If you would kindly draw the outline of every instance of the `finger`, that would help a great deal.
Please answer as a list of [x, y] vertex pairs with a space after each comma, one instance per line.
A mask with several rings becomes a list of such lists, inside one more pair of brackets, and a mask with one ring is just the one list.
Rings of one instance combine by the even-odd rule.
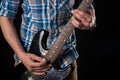
[[72, 17], [71, 22], [75, 27], [79, 28], [83, 26], [83, 24], [79, 21], [75, 20], [74, 17]]
[[51, 64], [50, 66], [46, 66], [36, 67], [32, 67], [32, 69], [37, 70], [45, 70], [43, 69], [47, 70], [52, 68]]
[[86, 13], [78, 10], [75, 10], [71, 12], [74, 14], [75, 19], [81, 21], [85, 26], [89, 26], [90, 20], [91, 22], [91, 18], [90, 15], [89, 15]]
[[45, 62], [47, 61], [41, 60], [41, 62], [34, 62], [36, 61], [31, 62], [31, 63], [30, 67], [34, 69], [47, 68], [51, 68], [52, 66], [52, 64], [49, 64], [49, 65]]
[[88, 22], [91, 22], [92, 21], [92, 17], [90, 15], [89, 11], [84, 12], [80, 10], [76, 10], [78, 9], [74, 10], [76, 14], [77, 12], [78, 14], [83, 16]]
[[45, 58], [38, 56], [34, 54], [29, 54], [31, 58], [31, 59], [35, 60], [39, 62]]
[[32, 61], [37, 63], [38, 61], [41, 65], [46, 63], [47, 62], [45, 58], [32, 54], [30, 54], [30, 57]]
[[42, 65], [45, 65], [44, 62], [37, 62], [31, 61], [31, 63], [29, 65], [29, 69], [39, 68], [38, 69], [41, 67], [46, 67]]
[[50, 68], [43, 68], [45, 69], [40, 68], [42, 69], [37, 69], [30, 71], [36, 75], [42, 75], [47, 74], [48, 71], [50, 71]]
[[36, 69], [30, 68], [32, 69], [28, 70], [30, 72], [36, 75], [36, 74], [40, 75], [44, 74], [49, 70], [51, 70], [46, 68], [47, 69]]
[[46, 63], [40, 66], [41, 67], [52, 67], [52, 64], [48, 64]]
[[96, 21], [95, 23], [96, 19], [93, 15], [92, 20], [90, 24], [90, 27], [95, 27], [95, 25]]
[[36, 71], [34, 72], [32, 72], [32, 74], [40, 76], [40, 75], [44, 75], [48, 72]]
[[52, 68], [41, 68], [39, 69], [34, 69], [31, 71], [36, 72], [36, 71], [39, 72], [46, 72], [50, 70]]
[[32, 69], [30, 72], [36, 75], [42, 75], [47, 74], [48, 70], [49, 72], [51, 68], [42, 68], [40, 69]]

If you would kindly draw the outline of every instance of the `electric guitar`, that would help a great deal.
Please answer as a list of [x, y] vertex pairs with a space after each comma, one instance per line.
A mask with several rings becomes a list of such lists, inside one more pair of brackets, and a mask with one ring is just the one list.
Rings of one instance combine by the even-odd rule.
[[[21, 80], [63, 80], [67, 78], [74, 69], [74, 66], [71, 64], [69, 65], [65, 68], [59, 68], [59, 66], [55, 65], [54, 67], [54, 63], [58, 56], [59, 56], [62, 49], [64, 45], [68, 39], [69, 37], [72, 33], [75, 27], [74, 26], [73, 24], [72, 26], [71, 20], [71, 18], [63, 29], [58, 38], [59, 39], [55, 39], [57, 40], [55, 41], [50, 49], [47, 49], [46, 44], [45, 46], [47, 38], [49, 34], [48, 31], [44, 30], [39, 31], [35, 36], [33, 39], [32, 44], [31, 42], [30, 51], [28, 52], [32, 53], [36, 54], [36, 55], [44, 57], [47, 61], [48, 63], [52, 63], [53, 65], [52, 69], [50, 71], [49, 70], [47, 74], [42, 76], [38, 76], [34, 75], [28, 71], [27, 70], [23, 73], [22, 78]], [[88, 6], [94, 1], [92, 0], [82, 0], [82, 1], [78, 8], [76, 8], [84, 11], [87, 10]]]

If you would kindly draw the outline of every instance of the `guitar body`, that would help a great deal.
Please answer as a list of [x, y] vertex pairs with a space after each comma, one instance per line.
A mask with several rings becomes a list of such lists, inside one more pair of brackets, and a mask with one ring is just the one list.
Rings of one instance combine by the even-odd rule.
[[[54, 64], [53, 62], [53, 66], [51, 70], [50, 71], [49, 70], [47, 74], [42, 76], [38, 76], [34, 75], [27, 71], [27, 70], [23, 73], [22, 78], [21, 80], [62, 80], [68, 77], [66, 76], [70, 76], [68, 75], [73, 71], [74, 67], [72, 64], [67, 66], [68, 67], [61, 69], [63, 68], [59, 68], [59, 66], [55, 65], [55, 66], [54, 68]], [[48, 47], [47, 49], [46, 44], [47, 38], [49, 33], [47, 31], [43, 30], [42, 30], [38, 32], [33, 39], [32, 43], [31, 44], [29, 52], [32, 53], [37, 54], [35, 55], [43, 57], [47, 54], [48, 50]]]

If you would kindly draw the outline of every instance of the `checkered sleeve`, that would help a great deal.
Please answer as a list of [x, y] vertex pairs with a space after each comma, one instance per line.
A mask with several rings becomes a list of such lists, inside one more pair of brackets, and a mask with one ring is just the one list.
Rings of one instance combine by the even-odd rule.
[[14, 19], [16, 14], [17, 14], [18, 7], [20, 3], [20, 0], [2, 0], [0, 4], [1, 9], [0, 10], [0, 16], [4, 16], [8, 17], [12, 19]]

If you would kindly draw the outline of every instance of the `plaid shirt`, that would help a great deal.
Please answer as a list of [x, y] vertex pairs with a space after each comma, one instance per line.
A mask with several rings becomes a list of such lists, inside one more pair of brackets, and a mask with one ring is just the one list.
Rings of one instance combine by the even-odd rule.
[[[49, 36], [47, 40], [47, 47], [50, 48], [51, 46], [57, 38], [60, 33], [62, 28], [66, 25], [67, 22], [70, 18], [71, 17], [70, 12], [73, 8], [74, 2], [74, 0], [23, 0], [23, 3], [21, 4], [23, 11], [22, 17], [21, 30], [21, 40], [25, 43], [24, 46], [28, 51], [30, 47], [30, 45], [32, 40], [35, 35], [39, 30], [44, 29], [48, 31], [49, 31]], [[65, 50], [64, 57], [60, 57], [58, 61], [60, 65], [62, 68], [67, 66], [67, 65], [71, 63], [76, 59], [77, 59], [79, 55], [78, 54], [75, 47], [76, 47], [76, 41], [75, 32], [73, 32], [73, 33], [70, 37], [66, 43], [64, 47]], [[6, 16], [12, 19], [14, 19], [17, 13], [19, 5], [21, 0], [3, 0], [1, 4], [1, 7], [0, 16]]]

